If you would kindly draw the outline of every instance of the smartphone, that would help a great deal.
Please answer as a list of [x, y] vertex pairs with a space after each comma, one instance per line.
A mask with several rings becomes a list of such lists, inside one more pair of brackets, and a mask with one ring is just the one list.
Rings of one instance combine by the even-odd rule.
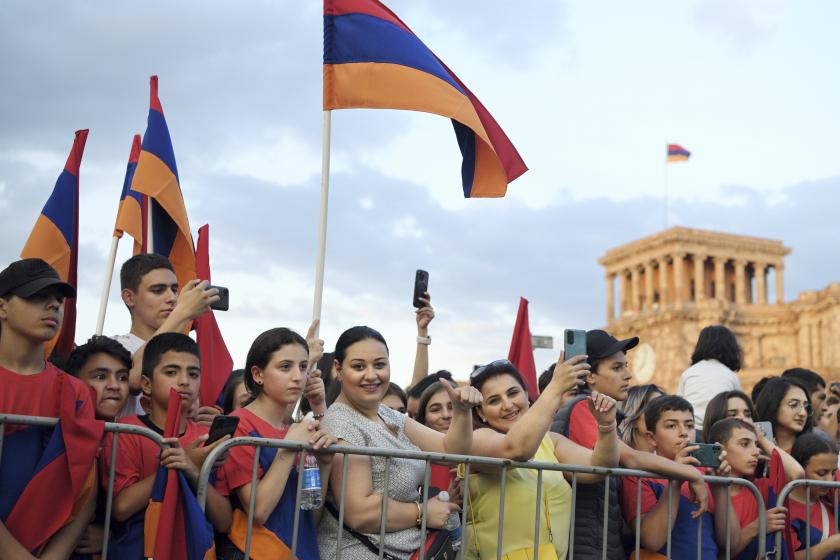
[[419, 269], [415, 273], [415, 278], [413, 298], [413, 306], [418, 309], [426, 306], [427, 305], [420, 300], [428, 290], [429, 272]]
[[765, 458], [760, 458], [755, 469], [754, 474], [754, 478], [768, 478], [769, 476], [770, 461]]
[[762, 421], [760, 422], [754, 422], [755, 427], [762, 432], [767, 439], [774, 443], [775, 443], [772, 426], [771, 422]]
[[204, 445], [210, 445], [227, 435], [233, 436], [235, 434], [239, 421], [239, 417], [222, 415], [218, 415], [214, 417], [210, 430], [209, 436]]
[[701, 467], [716, 468], [720, 467], [720, 456], [722, 448], [720, 444], [709, 444], [700, 443], [696, 444], [699, 448], [691, 452], [690, 455], [698, 459]]
[[573, 357], [586, 354], [586, 333], [584, 330], [566, 329], [564, 332], [564, 359], [568, 360]]
[[209, 285], [208, 290], [214, 288], [218, 290], [219, 300], [211, 304], [210, 307], [211, 309], [221, 311], [229, 311], [229, 289], [225, 287], [219, 286]]

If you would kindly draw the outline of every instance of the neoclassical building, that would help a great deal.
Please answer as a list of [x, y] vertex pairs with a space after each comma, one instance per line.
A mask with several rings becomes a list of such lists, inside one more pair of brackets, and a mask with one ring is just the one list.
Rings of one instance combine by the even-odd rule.
[[617, 337], [640, 336], [641, 344], [632, 353], [631, 360], [638, 383], [654, 382], [670, 390], [676, 389], [680, 373], [690, 364], [690, 356], [700, 330], [707, 325], [721, 323], [734, 331], [744, 350], [744, 366], [741, 376], [743, 386], [748, 389], [762, 376], [778, 374], [790, 367], [807, 367], [831, 378], [840, 377], [840, 283], [833, 283], [821, 291], [806, 291], [793, 302], [784, 302], [784, 259], [791, 251], [780, 241], [678, 227], [673, 228], [608, 251], [598, 262], [605, 268], [608, 330]]

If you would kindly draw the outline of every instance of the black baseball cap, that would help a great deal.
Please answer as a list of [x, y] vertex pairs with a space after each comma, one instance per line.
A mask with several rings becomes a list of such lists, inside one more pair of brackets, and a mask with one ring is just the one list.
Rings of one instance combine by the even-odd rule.
[[609, 357], [620, 351], [626, 352], [639, 344], [639, 337], [634, 337], [622, 340], [619, 340], [605, 331], [601, 330], [591, 330], [586, 332], [586, 351], [590, 365], [593, 361]]
[[43, 260], [39, 258], [29, 258], [16, 261], [0, 272], [0, 296], [10, 294], [23, 298], [29, 298], [46, 288], [56, 286], [65, 297], [72, 298], [76, 296], [75, 288], [62, 280], [56, 270]]

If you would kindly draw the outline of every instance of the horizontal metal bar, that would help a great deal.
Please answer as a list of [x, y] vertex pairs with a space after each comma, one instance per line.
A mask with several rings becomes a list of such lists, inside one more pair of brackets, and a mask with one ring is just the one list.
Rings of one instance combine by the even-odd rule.
[[[163, 442], [163, 436], [146, 427], [110, 422], [105, 422], [105, 433], [113, 433], [117, 432], [145, 436], [152, 440], [159, 446], [163, 448], [168, 447]], [[58, 418], [16, 415], [10, 414], [0, 414], [0, 424], [26, 425], [40, 427], [55, 427], [58, 423]]]

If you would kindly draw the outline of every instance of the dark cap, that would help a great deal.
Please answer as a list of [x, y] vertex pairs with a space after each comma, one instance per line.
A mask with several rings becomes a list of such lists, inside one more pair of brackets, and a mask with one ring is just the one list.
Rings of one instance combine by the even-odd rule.
[[29, 298], [47, 287], [57, 286], [65, 297], [72, 298], [76, 296], [76, 290], [69, 284], [61, 280], [57, 271], [43, 260], [38, 258], [29, 258], [16, 261], [0, 272], [0, 296], [10, 293], [21, 298]]
[[620, 351], [626, 351], [631, 349], [638, 345], [639, 341], [638, 336], [623, 340], [619, 340], [605, 331], [601, 330], [591, 330], [586, 333], [586, 350], [589, 362], [609, 357]]

